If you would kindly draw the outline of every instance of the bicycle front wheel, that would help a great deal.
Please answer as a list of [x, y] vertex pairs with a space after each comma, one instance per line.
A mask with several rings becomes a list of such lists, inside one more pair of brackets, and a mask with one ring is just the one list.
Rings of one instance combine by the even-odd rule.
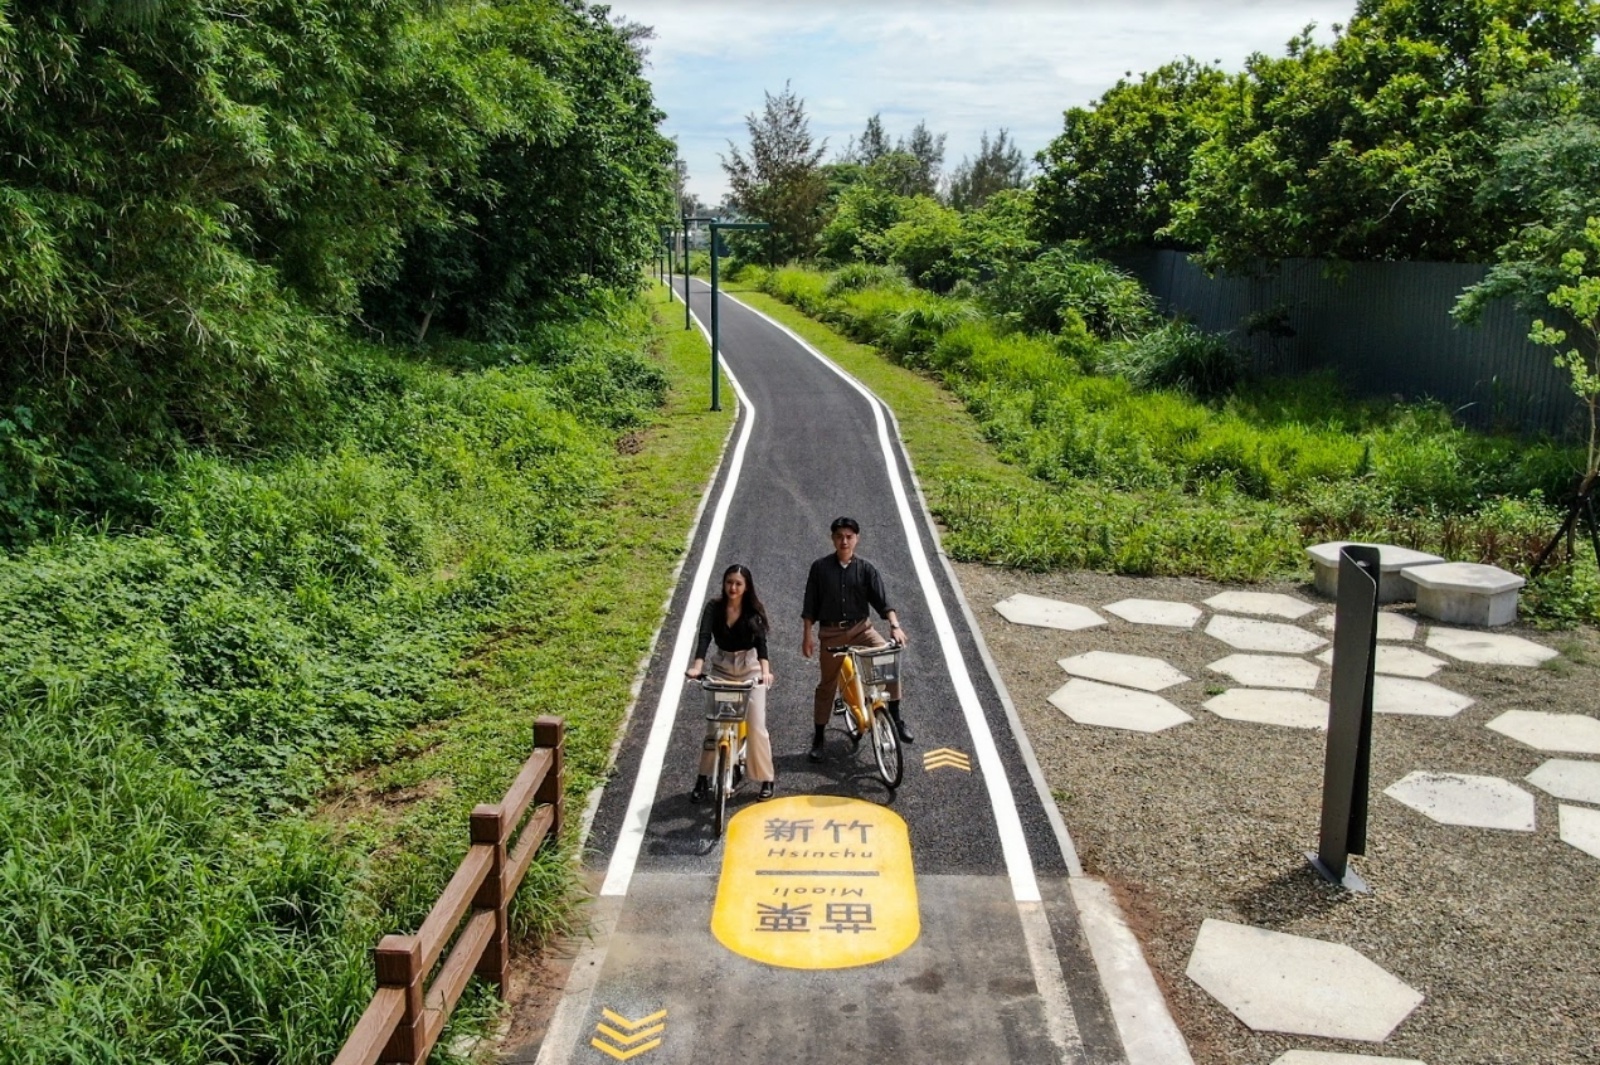
[[731, 750], [725, 741], [718, 744], [712, 782], [714, 792], [713, 805], [714, 837], [721, 838], [726, 822], [726, 807], [728, 796], [732, 789], [732, 775]]
[[880, 777], [890, 789], [897, 788], [903, 776], [903, 754], [894, 723], [885, 709], [876, 707], [873, 712], [872, 725], [873, 750]]

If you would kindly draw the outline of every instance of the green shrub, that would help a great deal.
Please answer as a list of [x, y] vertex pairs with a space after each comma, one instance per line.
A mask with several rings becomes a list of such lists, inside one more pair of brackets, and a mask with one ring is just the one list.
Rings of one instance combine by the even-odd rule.
[[1203, 399], [1211, 399], [1232, 392], [1243, 377], [1246, 361], [1221, 335], [1205, 333], [1186, 323], [1171, 322], [1117, 345], [1100, 367], [1103, 371], [1120, 373], [1138, 388], [1145, 390], [1168, 388], [1180, 390]]
[[980, 313], [969, 303], [952, 299], [925, 296], [915, 300], [901, 310], [890, 324], [883, 342], [906, 365], [925, 366], [932, 351], [942, 337], [956, 327], [976, 321]]
[[903, 291], [910, 286], [903, 270], [893, 266], [857, 262], [848, 264], [826, 275], [824, 291], [827, 296], [836, 297], [849, 293], [879, 288]]
[[994, 314], [1026, 330], [1053, 333], [1070, 326], [1074, 319], [1100, 339], [1123, 339], [1138, 336], [1157, 323], [1152, 299], [1137, 281], [1104, 261], [1079, 259], [1070, 249], [1060, 247], [1047, 250], [1036, 258], [1011, 263], [982, 289], [985, 304]]

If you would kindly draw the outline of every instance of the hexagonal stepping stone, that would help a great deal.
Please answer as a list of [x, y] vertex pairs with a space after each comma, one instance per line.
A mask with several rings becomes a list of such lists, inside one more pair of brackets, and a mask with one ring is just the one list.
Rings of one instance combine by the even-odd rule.
[[1219, 615], [1212, 618], [1204, 631], [1209, 635], [1239, 650], [1270, 652], [1289, 654], [1307, 653], [1327, 645], [1327, 640], [1296, 626], [1253, 619]]
[[1322, 670], [1316, 665], [1301, 658], [1282, 656], [1235, 654], [1209, 664], [1208, 669], [1228, 676], [1236, 682], [1247, 687], [1263, 688], [1315, 689]]
[[1224, 719], [1304, 729], [1326, 729], [1329, 711], [1329, 702], [1298, 691], [1269, 690], [1249, 688], [1234, 688], [1206, 701], [1203, 707]]
[[995, 609], [1013, 623], [1075, 631], [1109, 624], [1106, 620], [1089, 608], [1080, 605], [1047, 598], [1018, 593], [996, 604]]
[[[1444, 660], [1433, 657], [1413, 648], [1379, 645], [1375, 648], [1374, 673], [1417, 678], [1427, 678], [1436, 673], [1447, 664]], [[1317, 660], [1331, 666], [1334, 652], [1331, 648], [1315, 656]]]
[[1427, 638], [1425, 646], [1460, 660], [1483, 664], [1522, 666], [1535, 666], [1560, 655], [1557, 651], [1517, 636], [1439, 627], [1433, 627]]
[[1600, 720], [1577, 714], [1536, 711], [1508, 711], [1487, 723], [1486, 727], [1539, 750], [1600, 755]]
[[1600, 810], [1561, 804], [1558, 809], [1560, 838], [1565, 842], [1600, 860]]
[[1416, 594], [1416, 585], [1401, 572], [1405, 567], [1444, 562], [1442, 557], [1394, 545], [1366, 544], [1343, 541], [1334, 541], [1309, 547], [1305, 550], [1312, 560], [1314, 569], [1314, 585], [1318, 593], [1330, 598], [1336, 598], [1341, 549], [1349, 545], [1376, 547], [1379, 552], [1379, 603], [1413, 600]]
[[1471, 827], [1530, 832], [1535, 829], [1535, 805], [1533, 796], [1511, 782], [1495, 777], [1416, 771], [1384, 789], [1385, 794], [1439, 823]]
[[1301, 618], [1319, 608], [1315, 605], [1285, 594], [1238, 591], [1228, 591], [1213, 596], [1203, 602], [1215, 610], [1232, 613], [1278, 617], [1293, 620]]
[[1106, 611], [1131, 623], [1187, 629], [1192, 628], [1202, 615], [1202, 611], [1197, 607], [1183, 602], [1143, 599], [1125, 599], [1103, 607]]
[[[1388, 611], [1380, 611], [1377, 616], [1377, 640], [1382, 641], [1404, 642], [1414, 639], [1418, 626], [1416, 621], [1404, 615]], [[1336, 614], [1329, 614], [1317, 619], [1316, 625], [1330, 632], [1335, 631]]]
[[1081, 679], [1073, 679], [1049, 697], [1049, 701], [1073, 720], [1081, 724], [1152, 733], [1192, 721], [1192, 717], [1164, 698], [1153, 694]]
[[1399, 1059], [1387, 1057], [1319, 1051], [1301, 1050], [1296, 1049], [1288, 1052], [1275, 1059], [1272, 1065], [1426, 1065], [1420, 1059]]
[[1071, 675], [1091, 680], [1152, 692], [1185, 682], [1190, 678], [1161, 659], [1151, 657], [1100, 651], [1092, 651], [1059, 660], [1059, 665]]
[[1589, 762], [1565, 759], [1552, 759], [1543, 763], [1525, 778], [1530, 783], [1557, 798], [1600, 805], [1600, 762]]
[[1424, 680], [1379, 675], [1374, 677], [1373, 711], [1378, 713], [1439, 717], [1453, 717], [1474, 703], [1474, 698], [1447, 689]]
[[1208, 918], [1203, 922], [1185, 973], [1251, 1029], [1368, 1042], [1383, 1042], [1425, 997], [1351, 947]]

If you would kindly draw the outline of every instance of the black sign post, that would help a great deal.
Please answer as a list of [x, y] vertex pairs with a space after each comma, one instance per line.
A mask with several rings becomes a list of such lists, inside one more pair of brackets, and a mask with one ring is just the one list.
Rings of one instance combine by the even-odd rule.
[[1368, 893], [1371, 889], [1349, 866], [1349, 854], [1365, 854], [1370, 766], [1379, 569], [1379, 551], [1375, 546], [1349, 545], [1341, 550], [1335, 617], [1334, 648], [1319, 850], [1306, 856], [1323, 877], [1356, 893]]

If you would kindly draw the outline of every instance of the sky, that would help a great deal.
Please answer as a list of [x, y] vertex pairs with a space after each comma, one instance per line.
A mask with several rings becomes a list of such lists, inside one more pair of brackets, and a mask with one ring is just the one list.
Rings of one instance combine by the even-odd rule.
[[761, 113], [767, 92], [781, 92], [786, 82], [803, 101], [815, 143], [826, 139], [830, 160], [878, 113], [891, 140], [909, 135], [918, 120], [946, 136], [945, 170], [977, 152], [981, 134], [1005, 128], [1029, 159], [1061, 131], [1064, 110], [1090, 104], [1127, 73], [1136, 75], [1186, 55], [1237, 71], [1254, 51], [1282, 56], [1286, 42], [1310, 22], [1318, 24], [1317, 39], [1330, 40], [1332, 24], [1348, 21], [1356, 0], [999, 0], [987, 3], [951, 0], [611, 0], [611, 15], [654, 27], [646, 71], [666, 119], [663, 132], [677, 140], [688, 168], [688, 188], [709, 205], [720, 202], [727, 187], [719, 156], [728, 154], [730, 141], [747, 149], [746, 115]]

